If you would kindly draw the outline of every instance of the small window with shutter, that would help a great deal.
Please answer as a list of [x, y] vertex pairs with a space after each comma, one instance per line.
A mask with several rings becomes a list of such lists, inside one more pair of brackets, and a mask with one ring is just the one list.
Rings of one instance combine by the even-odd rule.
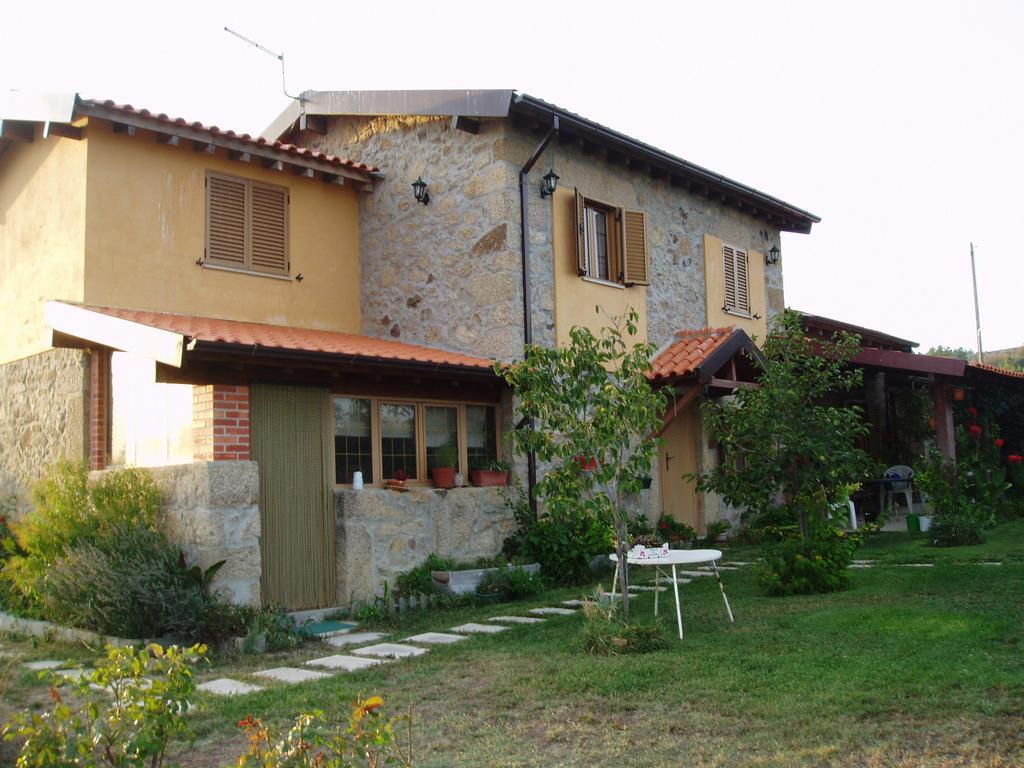
[[620, 208], [585, 197], [577, 189], [575, 193], [576, 249], [577, 272], [580, 276], [592, 280], [628, 286], [649, 284], [649, 260], [647, 246], [646, 219], [644, 212]]
[[748, 259], [748, 255], [746, 251], [727, 244], [723, 244], [724, 290], [724, 311], [747, 317], [751, 317]]
[[206, 181], [206, 246], [204, 263], [214, 266], [233, 268], [260, 273], [286, 275], [290, 268], [288, 250], [288, 212], [289, 194], [286, 188], [208, 171]]

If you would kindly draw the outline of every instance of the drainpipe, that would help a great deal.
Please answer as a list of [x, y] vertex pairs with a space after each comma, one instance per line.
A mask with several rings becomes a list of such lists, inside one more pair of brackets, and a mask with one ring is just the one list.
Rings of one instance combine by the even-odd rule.
[[[559, 131], [559, 115], [553, 115], [552, 125], [540, 143], [519, 172], [519, 190], [521, 214], [522, 287], [523, 293], [524, 343], [528, 345], [533, 343], [533, 332], [530, 294], [531, 290], [529, 248], [528, 196], [527, 184], [529, 172], [546, 149], [551, 140]], [[528, 497], [531, 509], [536, 514], [537, 504], [534, 492], [537, 480], [537, 464], [535, 452], [529, 452], [528, 457]], [[531, 419], [528, 425], [531, 429], [534, 425]]]

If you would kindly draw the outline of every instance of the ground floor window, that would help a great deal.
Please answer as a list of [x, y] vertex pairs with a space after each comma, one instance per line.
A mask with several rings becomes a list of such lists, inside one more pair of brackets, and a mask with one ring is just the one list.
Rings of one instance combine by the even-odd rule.
[[350, 485], [354, 472], [361, 471], [365, 483], [376, 483], [404, 476], [407, 480], [425, 482], [430, 480], [431, 467], [447, 456], [457, 456], [457, 468], [464, 474], [471, 470], [486, 468], [497, 459], [499, 434], [496, 406], [480, 404], [399, 401], [374, 398], [335, 396], [333, 400], [336, 484]]

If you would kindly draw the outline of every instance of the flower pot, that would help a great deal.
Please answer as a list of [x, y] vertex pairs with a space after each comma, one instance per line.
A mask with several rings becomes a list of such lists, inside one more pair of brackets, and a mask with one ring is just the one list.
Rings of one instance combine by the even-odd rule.
[[435, 467], [430, 470], [434, 488], [447, 489], [454, 488], [455, 484], [455, 480], [456, 468], [452, 467]]
[[479, 487], [507, 486], [509, 479], [509, 472], [496, 470], [474, 470], [470, 472], [472, 485]]
[[652, 478], [648, 476], [642, 479], [642, 488], [646, 490], [651, 488], [652, 482]]
[[906, 516], [907, 531], [913, 533], [921, 532], [921, 519], [919, 515], [915, 513], [911, 513]]
[[[452, 594], [463, 594], [469, 592], [475, 592], [487, 573], [498, 571], [498, 568], [485, 568], [483, 569], [476, 569], [449, 571], [432, 571], [432, 577], [436, 591]], [[540, 571], [539, 563], [516, 566], [533, 575], [537, 575]]]
[[933, 517], [929, 515], [919, 515], [920, 528], [922, 532], [926, 532], [930, 530], [933, 521]]
[[483, 593], [476, 591], [474, 593], [476, 599], [481, 603], [485, 604], [496, 603], [500, 601], [501, 596], [501, 592]]
[[596, 458], [581, 455], [574, 457], [583, 471], [593, 471], [597, 469], [597, 462]]

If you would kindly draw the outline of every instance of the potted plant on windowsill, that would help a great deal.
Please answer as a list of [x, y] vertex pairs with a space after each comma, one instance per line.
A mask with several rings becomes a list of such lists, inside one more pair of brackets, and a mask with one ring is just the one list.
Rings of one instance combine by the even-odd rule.
[[435, 488], [448, 489], [455, 487], [455, 476], [458, 466], [458, 453], [455, 447], [450, 445], [439, 446], [434, 454], [431, 465], [431, 477]]
[[478, 487], [507, 486], [509, 482], [510, 467], [509, 463], [502, 461], [494, 461], [483, 467], [471, 470], [471, 480], [473, 485]]

